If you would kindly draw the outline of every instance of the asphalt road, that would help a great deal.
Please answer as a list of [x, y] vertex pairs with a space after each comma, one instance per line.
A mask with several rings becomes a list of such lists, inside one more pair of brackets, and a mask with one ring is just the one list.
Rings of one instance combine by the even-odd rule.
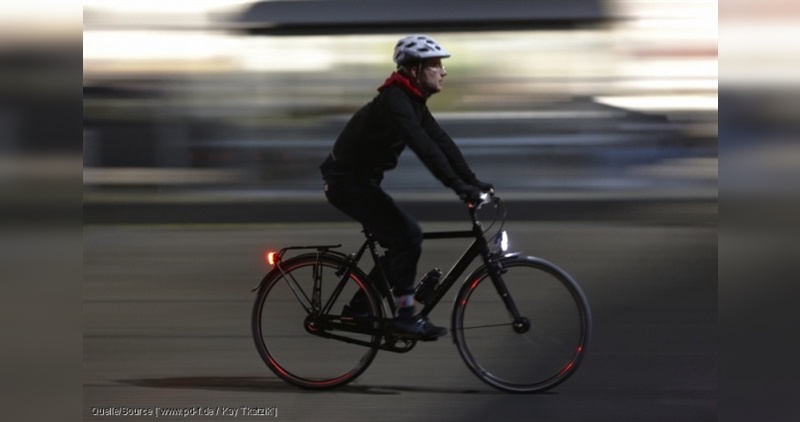
[[[84, 233], [84, 420], [103, 420], [110, 413], [162, 412], [166, 409], [187, 409], [195, 415], [168, 418], [174, 420], [397, 421], [708, 421], [717, 420], [717, 228], [712, 225], [668, 225], [573, 222], [537, 223], [516, 220], [508, 223], [512, 248], [550, 260], [570, 272], [583, 285], [594, 315], [594, 337], [585, 360], [573, 378], [544, 395], [512, 395], [497, 391], [477, 380], [463, 363], [450, 340], [421, 344], [408, 354], [379, 353], [371, 367], [355, 382], [336, 391], [304, 392], [279, 380], [260, 362], [249, 333], [253, 289], [267, 269], [261, 255], [269, 249], [287, 245], [341, 241], [348, 252], [360, 242], [357, 226], [347, 223], [319, 223], [263, 225], [85, 226]], [[427, 242], [420, 272], [435, 266], [448, 267], [466, 245], [451, 240]], [[462, 223], [423, 223], [425, 230], [466, 228]], [[445, 324], [449, 317], [449, 307], [440, 305], [431, 318]], [[114, 416], [112, 420], [144, 421], [157, 416]], [[225, 410], [238, 412], [235, 417], [222, 414]]]

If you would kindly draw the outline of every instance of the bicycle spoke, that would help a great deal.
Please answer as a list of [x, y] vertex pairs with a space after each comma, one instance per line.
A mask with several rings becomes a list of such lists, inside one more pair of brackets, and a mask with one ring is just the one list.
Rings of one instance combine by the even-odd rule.
[[[309, 316], [312, 312], [312, 305], [311, 301], [300, 284], [291, 273], [286, 273], [281, 268], [281, 279], [284, 280], [287, 285], [290, 289], [297, 300], [298, 304], [303, 307]], [[297, 293], [299, 289], [300, 294]]]
[[513, 326], [513, 322], [509, 322], [507, 323], [499, 323], [482, 325], [465, 327], [460, 328], [461, 331], [466, 330], [478, 329], [485, 328], [506, 327], [510, 327]]

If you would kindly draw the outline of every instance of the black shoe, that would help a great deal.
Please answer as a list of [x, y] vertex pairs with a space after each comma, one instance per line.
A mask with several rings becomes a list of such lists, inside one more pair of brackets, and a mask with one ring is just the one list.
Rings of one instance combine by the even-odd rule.
[[424, 341], [432, 341], [448, 334], [448, 329], [436, 326], [425, 317], [418, 316], [412, 317], [397, 317], [390, 323], [390, 331], [395, 337], [414, 339]]

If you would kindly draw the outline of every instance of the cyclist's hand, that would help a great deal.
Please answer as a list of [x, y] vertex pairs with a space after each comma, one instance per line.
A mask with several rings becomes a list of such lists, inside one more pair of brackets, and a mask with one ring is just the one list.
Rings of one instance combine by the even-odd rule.
[[464, 202], [468, 204], [477, 204], [481, 202], [481, 190], [478, 186], [470, 185], [465, 185], [458, 192], [460, 199]]
[[474, 183], [473, 184], [479, 188], [482, 192], [492, 192], [494, 188], [494, 185], [490, 183], [486, 183], [476, 179]]

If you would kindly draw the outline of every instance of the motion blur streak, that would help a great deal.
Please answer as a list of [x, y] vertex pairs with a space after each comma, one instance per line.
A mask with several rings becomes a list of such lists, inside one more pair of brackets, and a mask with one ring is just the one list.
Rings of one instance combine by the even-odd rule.
[[76, 2], [35, 0], [29, 1], [6, 0], [0, 3], [0, 277], [3, 291], [0, 297], [0, 330], [3, 334], [3, 346], [0, 352], [0, 383], [4, 420], [77, 420], [80, 411], [81, 353], [81, 250], [80, 177], [81, 165], [79, 135], [81, 131], [81, 105], [77, 87], [80, 75], [81, 8]]
[[[800, 369], [795, 362], [779, 362], [769, 358], [770, 351], [777, 350], [795, 356], [800, 350], [796, 341], [787, 339], [786, 333], [795, 331], [793, 311], [797, 294], [796, 282], [800, 261], [796, 257], [800, 209], [800, 106], [797, 100], [800, 89], [800, 7], [797, 2], [770, 0], [762, 2], [734, 1], [720, 3], [720, 84], [721, 90], [720, 149], [722, 178], [720, 184], [724, 207], [719, 255], [721, 273], [719, 294], [723, 345], [729, 352], [724, 355], [722, 366], [726, 368], [719, 381], [725, 387], [721, 403], [721, 420], [787, 420], [797, 413], [800, 394], [796, 381], [800, 375]], [[765, 385], [764, 389], [754, 389], [753, 385]]]
[[[304, 191], [318, 193], [319, 177], [315, 168], [351, 112], [371, 96], [393, 67], [387, 55], [400, 33], [332, 34], [257, 36], [237, 31], [239, 17], [254, 3], [241, 1], [167, 2], [151, 8], [132, 2], [95, 1], [85, 2], [84, 57], [84, 197], [90, 206], [112, 193], [134, 199], [144, 197], [165, 201], [196, 191], [214, 197], [221, 192], [263, 198], [271, 192]], [[446, 91], [431, 99], [431, 109], [463, 148], [477, 172], [498, 181], [508, 191], [542, 195], [591, 192], [616, 196], [665, 195], [716, 198], [717, 114], [716, 1], [648, 2], [619, 0], [602, 3], [606, 22], [554, 29], [544, 25], [529, 30], [449, 31], [435, 35], [452, 50]], [[402, 190], [412, 183], [424, 190], [439, 189], [436, 181], [410, 159], [386, 179], [386, 186]], [[309, 20], [324, 21], [311, 6], [300, 15]], [[512, 141], [526, 145], [495, 148]], [[195, 183], [184, 183], [187, 168]], [[282, 2], [286, 7], [303, 2]]]

